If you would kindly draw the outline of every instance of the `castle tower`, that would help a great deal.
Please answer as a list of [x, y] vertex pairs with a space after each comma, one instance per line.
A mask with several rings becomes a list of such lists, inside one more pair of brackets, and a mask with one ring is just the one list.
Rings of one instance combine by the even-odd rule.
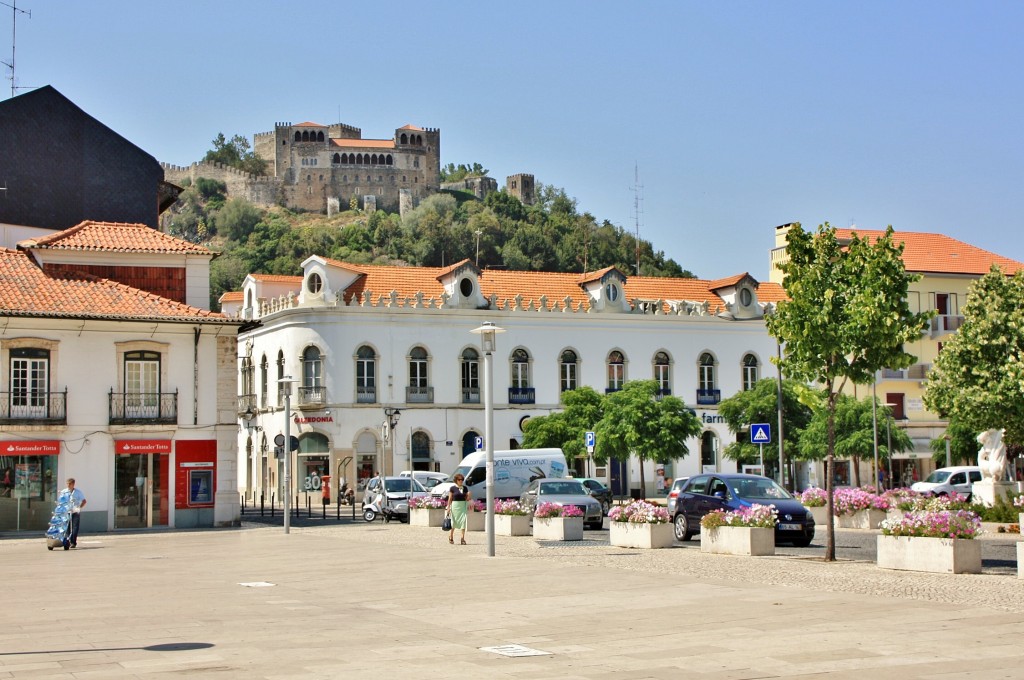
[[519, 201], [525, 205], [533, 205], [535, 200], [535, 180], [532, 174], [519, 173], [514, 175], [508, 176], [506, 180], [506, 190], [509, 195], [516, 197]]

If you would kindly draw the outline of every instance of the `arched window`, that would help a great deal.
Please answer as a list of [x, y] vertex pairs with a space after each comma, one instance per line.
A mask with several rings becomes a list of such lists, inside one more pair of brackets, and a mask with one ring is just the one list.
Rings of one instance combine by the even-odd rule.
[[462, 403], [480, 403], [479, 376], [479, 354], [474, 348], [466, 348], [461, 355], [461, 375]]
[[560, 392], [564, 392], [578, 388], [578, 358], [576, 353], [572, 350], [566, 350], [562, 352], [560, 359]]
[[[124, 418], [156, 418], [160, 416], [160, 372], [160, 353], [152, 351], [131, 351], [124, 354]], [[242, 394], [253, 395], [254, 370], [251, 359], [247, 358], [243, 360], [243, 383], [247, 383], [247, 390]], [[36, 376], [32, 374], [31, 379], [35, 380]]]
[[364, 344], [357, 350], [356, 359], [356, 379], [357, 403], [376, 403], [376, 390], [375, 367], [376, 355], [374, 349]]
[[308, 131], [303, 131], [302, 134], [302, 141], [304, 142], [308, 142], [309, 140], [309, 135]]
[[409, 381], [406, 402], [432, 403], [433, 399], [432, 391], [428, 384], [428, 352], [422, 347], [417, 346], [410, 351], [409, 360]]
[[301, 134], [298, 130], [295, 133], [295, 142], [299, 142], [302, 141]]
[[746, 354], [743, 359], [742, 369], [743, 375], [743, 390], [746, 391], [752, 390], [759, 379], [759, 363], [757, 357], [752, 354]]
[[426, 432], [420, 431], [412, 433], [411, 440], [411, 448], [414, 470], [429, 470], [431, 458], [431, 438]]
[[317, 133], [317, 141], [319, 142], [323, 142], [325, 138], [324, 137], [324, 133], [321, 131]]
[[408, 140], [406, 133], [402, 133], [400, 137], [400, 143], [403, 144], [407, 144]]
[[476, 450], [475, 443], [477, 437], [482, 436], [474, 430], [469, 430], [462, 438], [462, 458]]
[[524, 389], [530, 387], [530, 359], [529, 355], [525, 349], [519, 348], [513, 352], [511, 365], [512, 373], [512, 385], [513, 389]]
[[268, 383], [269, 379], [269, 364], [267, 356], [263, 354], [260, 365], [260, 400], [261, 408], [267, 408], [269, 405]]
[[608, 378], [606, 392], [612, 392], [620, 390], [624, 382], [624, 357], [622, 353], [618, 351], [613, 351], [608, 355], [607, 362], [607, 376]]
[[362, 165], [363, 163], [363, 155], [359, 153], [356, 157], [356, 164], [358, 165]]
[[370, 156], [370, 164], [373, 165], [377, 165], [378, 163], [378, 155], [374, 154]]
[[300, 404], [314, 403], [322, 400], [322, 356], [318, 347], [308, 346], [303, 352], [303, 376], [299, 396]]
[[702, 471], [714, 471], [717, 469], [718, 437], [714, 432], [709, 430], [704, 432], [701, 437], [701, 459]]
[[335, 153], [333, 157], [333, 163], [336, 164], [340, 164], [341, 162], [341, 155], [337, 153]]
[[277, 366], [277, 392], [278, 396], [277, 405], [283, 407], [284, 403], [284, 394], [286, 387], [279, 381], [285, 377], [285, 360], [283, 351], [279, 351], [276, 364]]
[[698, 405], [713, 405], [719, 403], [720, 399], [720, 393], [717, 388], [716, 363], [714, 358], [711, 353], [705, 352], [700, 355], [698, 366], [698, 382], [697, 401]]
[[393, 156], [390, 154], [388, 154], [385, 161], [386, 165], [390, 166], [393, 165]]
[[666, 352], [658, 351], [654, 358], [654, 378], [658, 385], [659, 395], [671, 395], [671, 367], [669, 358]]

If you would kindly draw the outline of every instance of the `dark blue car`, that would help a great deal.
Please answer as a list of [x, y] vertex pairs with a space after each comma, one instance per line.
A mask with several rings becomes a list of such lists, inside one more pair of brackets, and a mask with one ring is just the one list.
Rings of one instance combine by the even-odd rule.
[[676, 540], [685, 541], [700, 530], [700, 520], [705, 514], [717, 510], [735, 510], [755, 504], [776, 506], [778, 521], [775, 531], [776, 543], [790, 543], [801, 548], [810, 544], [814, 536], [815, 524], [812, 514], [787, 491], [771, 479], [763, 476], [744, 474], [716, 473], [699, 475], [691, 478], [680, 492], [676, 501], [673, 519]]

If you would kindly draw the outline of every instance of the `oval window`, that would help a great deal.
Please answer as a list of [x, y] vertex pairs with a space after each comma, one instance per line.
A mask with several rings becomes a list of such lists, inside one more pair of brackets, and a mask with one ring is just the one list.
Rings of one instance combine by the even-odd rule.
[[606, 296], [609, 301], [613, 302], [617, 300], [618, 296], [618, 287], [614, 284], [608, 284], [606, 287]]
[[322, 289], [323, 282], [319, 274], [315, 273], [311, 273], [307, 279], [307, 290], [313, 294], [318, 294]]
[[470, 278], [466, 277], [461, 280], [459, 286], [462, 297], [467, 298], [473, 294], [474, 288], [473, 282]]
[[740, 292], [740, 301], [743, 306], [749, 306], [752, 301], [752, 295], [750, 290], [746, 288], [742, 288]]

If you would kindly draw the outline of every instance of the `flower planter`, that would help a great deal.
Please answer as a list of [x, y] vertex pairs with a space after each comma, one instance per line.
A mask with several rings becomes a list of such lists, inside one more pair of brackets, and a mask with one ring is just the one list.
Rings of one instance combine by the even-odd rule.
[[533, 535], [536, 540], [574, 541], [583, 539], [584, 523], [584, 517], [551, 517], [545, 518], [533, 517]]
[[672, 524], [668, 523], [638, 523], [614, 521], [609, 523], [610, 529], [610, 545], [620, 547], [649, 549], [668, 548], [673, 546], [675, 541]]
[[758, 556], [775, 555], [775, 532], [774, 528], [722, 526], [711, 529], [701, 528], [701, 553], [707, 553]]
[[905, 512], [897, 508], [891, 508], [886, 511], [886, 520], [898, 520], [902, 518]]
[[878, 529], [882, 521], [886, 519], [886, 511], [875, 509], [864, 509], [851, 514], [837, 516], [837, 526], [841, 528], [864, 529]]
[[483, 532], [486, 528], [486, 512], [468, 511], [466, 515], [467, 519], [467, 525], [466, 530], [473, 532]]
[[[531, 518], [527, 515], [509, 515], [495, 514], [495, 535], [512, 536], [527, 536], [531, 534], [530, 523]], [[485, 513], [478, 513], [482, 515]]]
[[[1017, 557], [1018, 579], [1024, 579], [1024, 542], [1017, 542]], [[1022, 519], [1024, 519], [1024, 515], [1022, 515]]]
[[446, 510], [443, 508], [413, 508], [410, 513], [410, 524], [414, 526], [435, 527], [441, 527]]
[[814, 519], [816, 525], [826, 525], [828, 520], [827, 507], [823, 506], [813, 507], [809, 507], [805, 506]]
[[981, 546], [979, 540], [879, 535], [877, 539], [877, 564], [880, 568], [938, 573], [981, 573]]

